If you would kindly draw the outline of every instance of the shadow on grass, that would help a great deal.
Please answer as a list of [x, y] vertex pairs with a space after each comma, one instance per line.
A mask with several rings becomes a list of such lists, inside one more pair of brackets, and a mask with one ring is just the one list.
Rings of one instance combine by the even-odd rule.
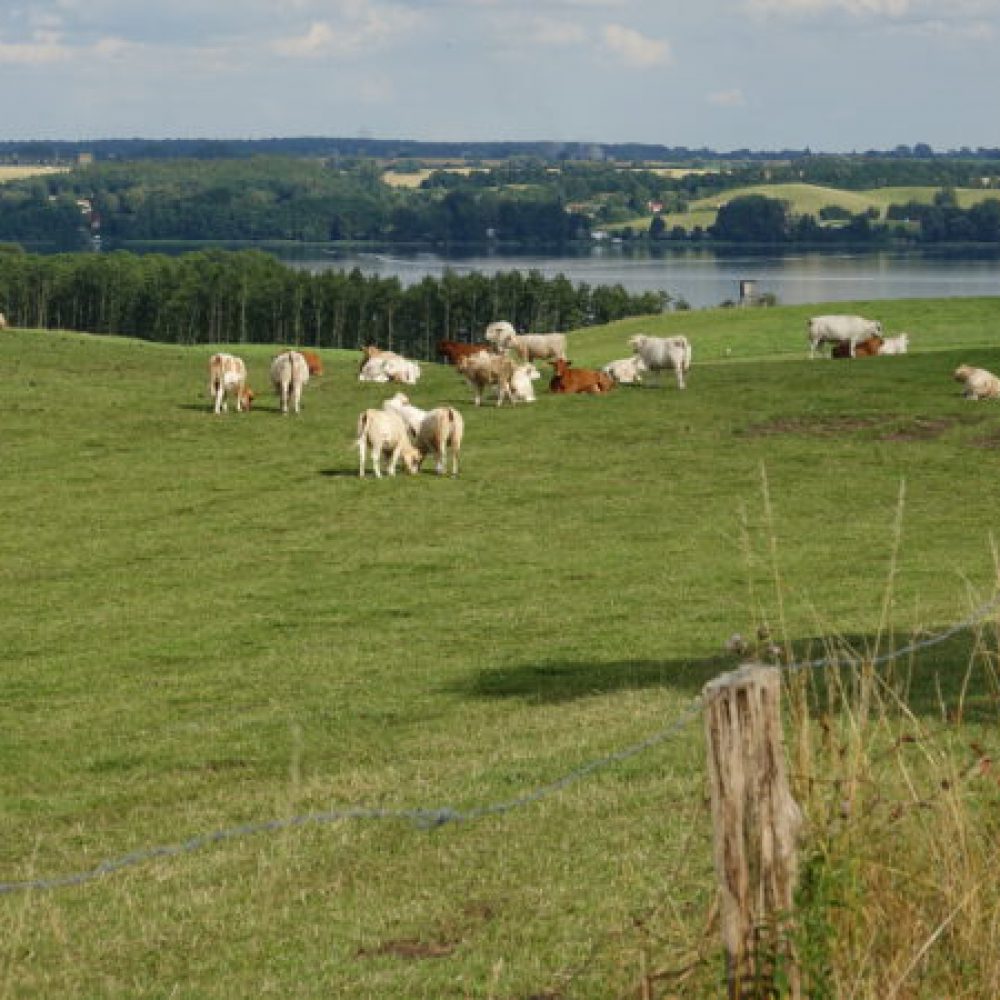
[[[874, 635], [841, 636], [835, 644], [809, 637], [793, 643], [795, 664], [823, 660], [822, 664], [804, 667], [816, 706], [826, 705], [830, 689], [850, 689], [859, 674], [858, 657], [875, 655], [882, 699], [889, 706], [903, 701], [916, 716], [936, 716], [946, 721], [1000, 722], [1000, 676], [995, 637], [991, 632], [981, 638], [973, 628], [914, 651], [911, 647], [945, 631], [945, 626], [916, 639], [904, 632], [881, 636], [877, 650]], [[480, 670], [453, 687], [454, 691], [467, 697], [490, 699], [518, 698], [530, 703], [549, 705], [619, 692], [669, 688], [694, 698], [707, 682], [756, 658], [722, 654], [692, 660], [623, 660], [604, 662], [547, 661]], [[890, 651], [902, 651], [883, 663]]]

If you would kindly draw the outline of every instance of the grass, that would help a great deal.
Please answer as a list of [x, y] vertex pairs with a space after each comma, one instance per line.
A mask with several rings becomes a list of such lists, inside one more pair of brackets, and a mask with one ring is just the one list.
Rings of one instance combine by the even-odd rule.
[[[358, 480], [351, 442], [357, 412], [387, 393], [355, 381], [356, 354], [324, 350], [328, 373], [309, 386], [300, 418], [282, 418], [263, 383], [271, 347], [240, 347], [261, 397], [254, 413], [213, 417], [203, 388], [209, 350], [42, 331], [7, 330], [0, 342], [0, 501], [8, 517], [0, 541], [0, 591], [5, 623], [0, 695], [0, 882], [87, 871], [106, 859], [236, 826], [343, 807], [471, 810], [508, 801], [666, 729], [712, 676], [735, 665], [724, 640], [765, 621], [802, 655], [822, 653], [833, 639], [867, 650], [960, 620], [992, 589], [999, 432], [996, 406], [964, 402], [948, 373], [961, 361], [998, 368], [997, 299], [837, 304], [912, 333], [912, 355], [839, 364], [806, 360], [805, 316], [824, 307], [691, 311], [572, 333], [571, 353], [580, 365], [623, 356], [631, 332], [686, 331], [696, 348], [689, 390], [623, 389], [605, 398], [541, 396], [532, 407], [475, 409], [453, 370], [430, 364], [410, 395], [420, 406], [451, 400], [467, 416], [463, 476]], [[708, 916], [714, 891], [698, 720], [668, 739], [527, 806], [427, 831], [396, 819], [311, 824], [232, 839], [144, 863], [72, 889], [0, 895], [0, 1000], [27, 997], [611, 997], [715, 994], [722, 975]], [[996, 693], [972, 635], [962, 634], [906, 667], [908, 709], [924, 728], [996, 755]], [[812, 863], [817, 880], [828, 886], [839, 865]], [[882, 599], [892, 571], [888, 622]]]
[[[664, 214], [663, 219], [669, 228], [680, 226], [689, 230], [698, 225], [705, 229], [714, 224], [719, 208], [735, 198], [753, 195], [760, 195], [788, 202], [793, 215], [809, 214], [818, 217], [820, 210], [827, 206], [838, 206], [856, 215], [875, 208], [883, 219], [890, 204], [906, 204], [911, 201], [930, 204], [941, 188], [932, 186], [888, 187], [856, 191], [804, 183], [762, 184], [746, 186], [692, 201], [685, 212]], [[966, 209], [985, 200], [998, 198], [998, 191], [990, 189], [957, 188], [955, 192], [958, 205]], [[653, 217], [648, 216], [604, 228], [620, 230], [626, 227], [640, 232], [648, 229]]]

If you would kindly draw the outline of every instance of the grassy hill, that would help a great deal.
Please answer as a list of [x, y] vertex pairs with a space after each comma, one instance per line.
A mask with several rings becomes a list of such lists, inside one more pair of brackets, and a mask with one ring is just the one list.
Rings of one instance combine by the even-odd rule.
[[[706, 680], [737, 664], [724, 642], [766, 622], [786, 653], [804, 657], [843, 648], [881, 652], [960, 621], [993, 588], [1000, 404], [965, 402], [949, 373], [962, 360], [1000, 370], [999, 299], [840, 303], [912, 333], [912, 355], [853, 362], [806, 361], [805, 317], [824, 306], [674, 314], [571, 333], [571, 354], [579, 365], [625, 356], [631, 332], [687, 332], [696, 352], [689, 389], [621, 389], [604, 398], [545, 395], [528, 407], [475, 409], [454, 370], [430, 363], [409, 396], [420, 405], [453, 402], [467, 417], [461, 478], [359, 479], [351, 445], [357, 412], [389, 395], [384, 386], [357, 383], [355, 353], [323, 351], [328, 371], [308, 387], [300, 417], [282, 417], [264, 382], [271, 347], [241, 348], [260, 398], [253, 413], [212, 416], [204, 388], [208, 349], [19, 329], [0, 336], [0, 490], [7, 528], [0, 536], [4, 661], [0, 682], [0, 884], [74, 874], [163, 845], [177, 848], [77, 886], [0, 894], [0, 997], [574, 997], [715, 995], [722, 973], [710, 913], [714, 890], [699, 719], [683, 716]], [[817, 684], [816, 781], [799, 785], [811, 817], [809, 867], [832, 901], [818, 941], [880, 996], [966, 891], [957, 879], [898, 878], [920, 891], [902, 920], [888, 873], [932, 864], [919, 833], [938, 829], [957, 844], [932, 758], [962, 772], [972, 742], [997, 755], [996, 635], [979, 628], [906, 658], [878, 676], [907, 703], [872, 721], [836, 710], [834, 675]], [[988, 821], [965, 829], [963, 857], [984, 895], [952, 915], [947, 949], [928, 948], [920, 983], [941, 996], [995, 982], [997, 949], [984, 939], [997, 894], [970, 859], [997, 816], [996, 784], [950, 780]], [[838, 767], [856, 759], [861, 733], [879, 750], [857, 791], [858, 824], [824, 825], [846, 793]], [[918, 808], [889, 819], [898, 791], [887, 774], [903, 752]], [[400, 814], [451, 809], [465, 819], [428, 829]], [[840, 913], [859, 933], [835, 934]]]
[[[839, 206], [855, 215], [873, 208], [883, 217], [888, 206], [913, 201], [931, 204], [940, 187], [888, 187], [859, 191], [847, 190], [811, 184], [762, 184], [737, 188], [714, 196], [693, 201], [686, 212], [665, 214], [663, 218], [668, 227], [680, 226], [689, 230], [698, 225], [705, 229], [714, 223], [719, 208], [734, 198], [751, 195], [760, 195], [788, 202], [794, 215], [811, 214], [817, 217], [820, 210], [827, 206]], [[955, 191], [958, 204], [963, 208], [968, 208], [984, 200], [998, 197], [997, 190], [961, 188]], [[625, 224], [605, 227], [616, 230], [630, 228], [636, 231], [648, 230], [652, 215]]]

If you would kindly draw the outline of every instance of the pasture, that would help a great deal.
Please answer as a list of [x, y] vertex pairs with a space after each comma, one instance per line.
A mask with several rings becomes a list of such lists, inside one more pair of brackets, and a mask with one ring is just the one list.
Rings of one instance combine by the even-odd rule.
[[[675, 314], [570, 333], [569, 354], [579, 366], [626, 356], [631, 333], [687, 333], [695, 349], [688, 389], [621, 388], [605, 397], [546, 395], [530, 406], [475, 409], [455, 369], [425, 362], [413, 403], [457, 405], [467, 419], [461, 477], [359, 478], [352, 442], [357, 412], [391, 395], [391, 387], [356, 382], [358, 352], [322, 351], [327, 372], [306, 387], [301, 416], [282, 416], [265, 379], [272, 348], [227, 346], [246, 359], [258, 401], [250, 414], [212, 415], [206, 391], [208, 347], [182, 347], [58, 332], [6, 330], [0, 338], [0, 593], [5, 621], [0, 688], [0, 883], [70, 875], [161, 846], [179, 848], [74, 886], [0, 894], [0, 1000], [46, 996], [121, 998], [586, 998], [717, 995], [722, 974], [710, 915], [714, 889], [700, 719], [674, 726], [709, 679], [737, 664], [724, 642], [766, 623], [781, 646], [804, 658], [840, 644], [868, 654], [947, 628], [994, 592], [1000, 403], [964, 401], [949, 374], [961, 361], [1000, 371], [1000, 299], [884, 302]], [[904, 664], [911, 717], [959, 752], [973, 742], [998, 755], [996, 677], [971, 658], [990, 638], [976, 631], [931, 648]], [[912, 335], [911, 355], [844, 362], [808, 361], [804, 319], [815, 312], [856, 310]], [[998, 801], [994, 784], [977, 805], [995, 827]], [[411, 812], [456, 812], [456, 822], [411, 822]]]

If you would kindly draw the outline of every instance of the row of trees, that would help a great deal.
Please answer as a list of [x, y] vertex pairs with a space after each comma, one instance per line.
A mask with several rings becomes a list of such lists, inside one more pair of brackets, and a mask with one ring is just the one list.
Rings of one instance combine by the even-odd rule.
[[432, 358], [437, 339], [478, 339], [490, 320], [506, 318], [521, 330], [560, 331], [663, 310], [669, 298], [662, 293], [629, 294], [622, 286], [574, 285], [561, 275], [548, 280], [538, 272], [458, 275], [448, 272], [439, 279], [429, 277], [405, 289], [396, 278], [365, 277], [359, 270], [312, 273], [287, 267], [261, 251], [206, 251], [175, 256], [127, 253], [35, 255], [8, 251], [0, 253], [0, 309], [13, 325], [128, 335], [155, 341], [186, 344], [239, 343], [281, 343], [315, 347], [356, 348], [373, 342], [419, 358]]

